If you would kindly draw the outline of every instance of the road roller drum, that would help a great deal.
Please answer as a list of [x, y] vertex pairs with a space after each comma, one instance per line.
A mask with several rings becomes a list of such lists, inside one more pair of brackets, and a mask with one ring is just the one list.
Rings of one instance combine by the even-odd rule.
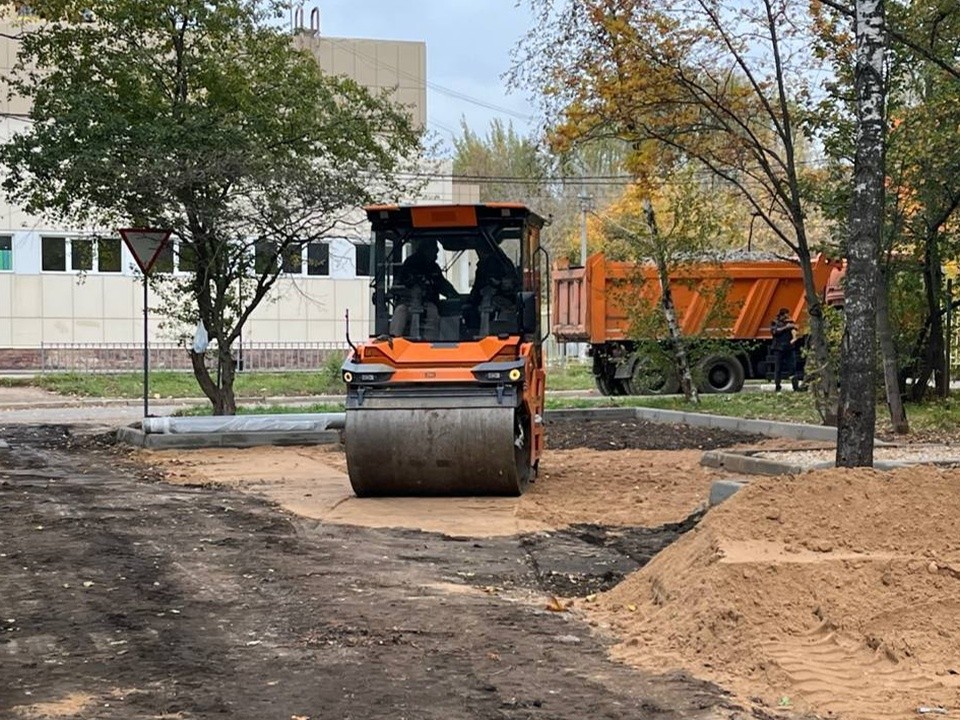
[[358, 496], [389, 495], [520, 495], [526, 488], [530, 472], [529, 449], [517, 408], [501, 406], [442, 408], [393, 408], [381, 406], [348, 412], [346, 422], [348, 471], [353, 489]]

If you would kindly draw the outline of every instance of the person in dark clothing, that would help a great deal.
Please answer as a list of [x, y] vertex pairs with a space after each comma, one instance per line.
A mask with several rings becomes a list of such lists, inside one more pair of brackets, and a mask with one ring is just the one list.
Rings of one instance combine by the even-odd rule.
[[771, 326], [771, 334], [772, 338], [771, 353], [773, 357], [775, 391], [782, 391], [781, 382], [783, 377], [791, 377], [795, 389], [797, 389], [797, 379], [793, 377], [796, 371], [796, 360], [794, 344], [794, 334], [798, 328], [791, 318], [788, 308], [781, 308]]
[[437, 261], [439, 249], [436, 240], [423, 240], [418, 243], [413, 252], [403, 263], [394, 280], [394, 288], [401, 288], [405, 300], [396, 306], [390, 324], [390, 335], [395, 337], [403, 335], [408, 332], [412, 313], [415, 311], [423, 314], [423, 323], [422, 334], [428, 337], [436, 335], [439, 327], [439, 303], [441, 295], [446, 298], [459, 297], [459, 293], [444, 275]]
[[467, 327], [478, 330], [485, 315], [489, 321], [508, 313], [516, 313], [516, 293], [518, 287], [516, 269], [492, 247], [486, 244], [479, 244], [477, 248], [478, 260], [473, 285], [465, 303], [464, 314]]

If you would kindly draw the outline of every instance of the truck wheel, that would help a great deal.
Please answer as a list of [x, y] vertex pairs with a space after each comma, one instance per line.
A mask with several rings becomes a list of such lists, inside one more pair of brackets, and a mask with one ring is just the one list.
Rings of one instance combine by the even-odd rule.
[[698, 389], [703, 393], [712, 394], [730, 394], [739, 392], [743, 388], [745, 376], [744, 368], [735, 357], [728, 355], [712, 355], [703, 360], [699, 367], [701, 378]]
[[670, 358], [662, 357], [638, 356], [631, 359], [634, 364], [630, 378], [624, 381], [626, 391], [632, 395], [664, 395], [677, 393], [680, 387], [680, 381], [676, 370]]
[[612, 386], [612, 379], [605, 374], [595, 374], [594, 377], [596, 386], [599, 392], [604, 396], [609, 396], [614, 394]]

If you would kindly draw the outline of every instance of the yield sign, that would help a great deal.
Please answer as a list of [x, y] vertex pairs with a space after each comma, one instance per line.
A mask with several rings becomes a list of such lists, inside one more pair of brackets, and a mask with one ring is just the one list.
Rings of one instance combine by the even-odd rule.
[[157, 258], [167, 244], [172, 233], [170, 230], [135, 228], [118, 229], [121, 236], [144, 275], [149, 273]]

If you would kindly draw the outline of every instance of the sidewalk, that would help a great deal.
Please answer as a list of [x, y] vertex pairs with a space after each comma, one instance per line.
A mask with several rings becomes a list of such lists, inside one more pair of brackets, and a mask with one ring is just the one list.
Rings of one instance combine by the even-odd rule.
[[[108, 425], [128, 425], [143, 419], [143, 398], [101, 398], [65, 396], [32, 387], [0, 387], [0, 424], [88, 423]], [[291, 405], [338, 404], [344, 401], [344, 395], [318, 395], [314, 396], [265, 396], [236, 398], [239, 405]], [[151, 398], [149, 405], [150, 414], [156, 416], [171, 415], [186, 408], [209, 405], [209, 399], [202, 397], [188, 398]], [[600, 397], [595, 391], [555, 391], [547, 394], [554, 396], [583, 397]]]
[[[65, 396], [32, 387], [0, 387], [0, 424], [25, 423], [90, 423], [110, 425], [127, 425], [143, 418], [143, 398], [101, 398]], [[259, 404], [270, 405], [307, 405], [321, 403], [338, 403], [343, 401], [343, 396], [337, 395], [298, 397], [260, 397], [238, 398], [238, 402], [245, 405]], [[149, 405], [150, 413], [157, 416], [170, 415], [185, 408], [209, 405], [209, 400], [202, 397], [190, 398], [151, 398]]]

